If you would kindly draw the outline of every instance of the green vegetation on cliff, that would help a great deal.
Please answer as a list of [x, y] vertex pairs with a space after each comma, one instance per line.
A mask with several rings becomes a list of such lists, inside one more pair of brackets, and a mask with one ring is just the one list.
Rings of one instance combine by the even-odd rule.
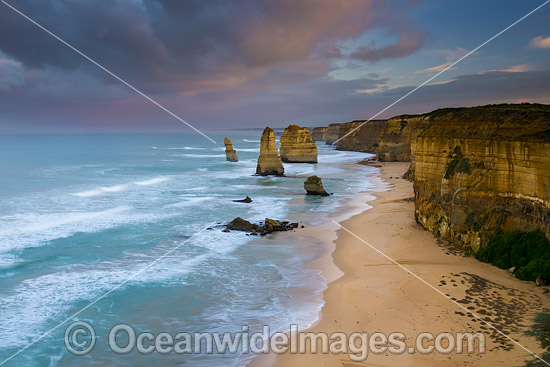
[[[535, 315], [534, 323], [530, 330], [524, 333], [529, 336], [535, 337], [540, 344], [542, 348], [546, 349], [546, 352], [539, 356], [546, 361], [550, 360], [550, 313], [542, 312]], [[525, 367], [545, 367], [548, 365], [538, 359], [532, 359], [534, 360], [526, 361]]]
[[471, 167], [469, 162], [469, 158], [466, 158], [462, 155], [460, 146], [456, 146], [452, 155], [451, 156], [451, 160], [448, 164], [443, 178], [447, 179], [451, 178], [455, 173], [464, 173], [471, 174]]
[[535, 281], [539, 275], [546, 279], [550, 279], [550, 242], [539, 230], [530, 232], [513, 231], [493, 237], [489, 242], [487, 246], [478, 251], [475, 256], [478, 260], [490, 263], [502, 269], [516, 268], [515, 275], [518, 278], [524, 280]]

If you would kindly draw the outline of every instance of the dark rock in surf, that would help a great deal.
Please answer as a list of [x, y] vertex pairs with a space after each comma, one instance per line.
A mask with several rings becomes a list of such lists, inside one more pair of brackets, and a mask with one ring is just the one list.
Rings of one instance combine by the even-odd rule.
[[252, 201], [252, 199], [248, 196], [246, 196], [246, 198], [238, 200], [233, 200], [233, 202], [251, 203]]

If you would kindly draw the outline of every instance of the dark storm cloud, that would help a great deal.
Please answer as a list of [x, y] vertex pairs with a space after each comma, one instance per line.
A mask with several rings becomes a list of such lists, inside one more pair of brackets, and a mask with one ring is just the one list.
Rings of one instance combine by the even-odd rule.
[[[368, 63], [405, 56], [424, 46], [429, 36], [411, 23], [407, 13], [417, 1], [315, 0], [185, 0], [127, 0], [99, 1], [51, 0], [11, 0], [13, 5], [164, 105], [199, 127], [240, 127], [270, 124], [281, 126], [289, 122], [320, 123], [368, 118], [413, 88], [388, 89], [389, 80], [367, 72], [368, 77], [351, 80], [337, 80], [329, 76], [336, 67], [334, 62]], [[0, 117], [3, 130], [15, 131], [24, 125], [31, 131], [50, 128], [84, 130], [102, 129], [173, 130], [181, 126], [172, 118], [2, 4], [0, 11]], [[459, 77], [445, 84], [425, 86], [388, 112], [387, 117], [401, 113], [425, 112], [442, 106], [468, 105], [506, 101], [535, 100], [548, 103], [549, 72], [491, 72]], [[353, 50], [342, 48], [343, 41], [362, 39], [368, 29], [376, 29], [398, 39], [392, 44], [381, 46], [373, 42]]]
[[[193, 93], [234, 87], [265, 76], [274, 68], [288, 63], [307, 62], [316, 59], [328, 64], [330, 58], [341, 56], [337, 42], [358, 36], [369, 27], [394, 24], [374, 15], [380, 13], [382, 17], [396, 18], [406, 13], [406, 6], [397, 2], [354, 0], [337, 1], [329, 0], [221, 0], [197, 1], [126, 0], [104, 1], [12, 0], [13, 5], [120, 76], [158, 93]], [[48, 66], [68, 70], [80, 68], [108, 81], [114, 81], [78, 55], [3, 5], [0, 20], [0, 50], [23, 64], [25, 68], [40, 69]]]

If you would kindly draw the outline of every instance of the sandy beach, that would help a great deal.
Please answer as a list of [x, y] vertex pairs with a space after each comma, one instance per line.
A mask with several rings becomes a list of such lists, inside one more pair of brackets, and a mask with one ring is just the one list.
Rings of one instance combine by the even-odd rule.
[[[529, 357], [527, 352], [481, 322], [449, 299], [381, 255], [344, 229], [338, 229], [332, 260], [337, 267], [326, 265], [332, 259], [323, 259], [313, 266], [321, 267], [330, 283], [324, 294], [325, 303], [318, 323], [308, 331], [316, 333], [367, 333], [382, 332], [388, 335], [394, 332], [406, 334], [407, 347], [414, 346], [418, 334], [426, 331], [435, 335], [441, 333], [484, 333], [486, 340], [486, 354], [438, 354], [405, 353], [397, 355], [387, 352], [378, 355], [370, 353], [364, 362], [352, 362], [346, 354], [304, 354], [262, 355], [249, 365], [254, 367], [277, 366], [479, 366], [519, 366]], [[401, 178], [409, 163], [378, 163], [381, 178], [390, 184], [391, 190], [375, 194], [377, 199], [368, 203], [374, 207], [339, 224], [396, 261], [449, 297], [489, 322], [498, 329], [535, 353], [540, 353], [541, 349], [534, 338], [523, 335], [537, 311], [550, 306], [550, 297], [533, 283], [520, 281], [506, 271], [465, 256], [420, 227], [414, 221], [413, 184]]]

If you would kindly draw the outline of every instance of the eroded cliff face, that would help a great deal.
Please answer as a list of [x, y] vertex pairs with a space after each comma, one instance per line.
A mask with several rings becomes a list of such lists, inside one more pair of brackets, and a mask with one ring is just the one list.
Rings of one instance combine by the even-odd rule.
[[385, 125], [384, 129], [380, 135], [377, 147], [374, 149], [374, 153], [377, 154], [379, 160], [384, 161], [392, 161], [407, 162], [411, 161], [411, 143], [428, 125], [430, 120], [429, 115], [409, 115], [397, 116], [389, 119]]
[[355, 120], [355, 121], [344, 123], [340, 125], [339, 134], [339, 140], [337, 144], [337, 150], [345, 150], [365, 152], [373, 153], [379, 142], [379, 138], [386, 125], [387, 121], [385, 120], [375, 120], [366, 122], [366, 120]]
[[339, 139], [337, 145], [337, 150], [347, 150], [373, 153], [377, 154], [379, 161], [397, 161], [406, 162], [411, 161], [411, 143], [416, 137], [429, 123], [429, 115], [405, 115], [401, 116], [397, 116], [387, 120], [375, 120], [367, 122], [364, 120], [357, 120], [347, 123], [341, 124], [339, 130]]
[[310, 134], [308, 129], [295, 125], [289, 125], [284, 131], [280, 139], [281, 148], [280, 151], [280, 155], [283, 162], [304, 163], [317, 163], [317, 146]]
[[313, 139], [318, 141], [320, 140], [325, 141], [327, 137], [328, 129], [328, 127], [315, 127], [317, 128], [313, 128], [312, 131], [311, 135]]
[[336, 123], [332, 124], [329, 124], [327, 129], [327, 133], [325, 141], [326, 141], [326, 145], [331, 145], [338, 139], [339, 135], [340, 125], [342, 124]]
[[484, 246], [492, 235], [513, 230], [529, 231], [539, 229], [550, 238], [550, 106], [536, 105], [501, 105], [470, 108], [439, 110], [424, 116], [430, 121], [412, 142], [412, 168], [414, 173], [415, 215], [417, 222], [426, 229], [463, 247], [475, 251]]

